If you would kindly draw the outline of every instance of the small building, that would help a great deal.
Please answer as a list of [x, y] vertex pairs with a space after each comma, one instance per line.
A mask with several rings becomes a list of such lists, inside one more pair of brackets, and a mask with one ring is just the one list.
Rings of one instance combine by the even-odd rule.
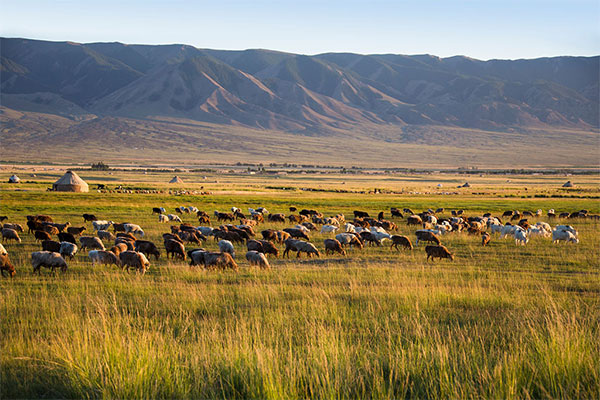
[[53, 191], [76, 192], [89, 192], [89, 187], [87, 183], [74, 172], [69, 170], [59, 179], [53, 184]]
[[471, 187], [471, 186], [468, 182], [464, 182], [466, 183], [461, 186], [467, 188]]
[[180, 177], [176, 176], [175, 176], [168, 182], [171, 184], [182, 184], [184, 183], [182, 179]]
[[13, 175], [9, 177], [8, 182], [9, 183], [20, 183], [20, 178], [17, 176], [13, 174]]
[[574, 186], [572, 182], [570, 180], [568, 181], [562, 185], [562, 187], [569, 188]]

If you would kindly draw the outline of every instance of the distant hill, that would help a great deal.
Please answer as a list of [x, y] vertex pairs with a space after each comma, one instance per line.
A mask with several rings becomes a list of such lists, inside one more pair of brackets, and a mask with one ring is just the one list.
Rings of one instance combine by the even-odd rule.
[[348, 53], [331, 53], [309, 56], [265, 50], [226, 51], [197, 48], [185, 45], [130, 45], [119, 43], [93, 43], [53, 42], [2, 37], [0, 59], [2, 131], [24, 137], [31, 132], [42, 143], [47, 137], [44, 133], [54, 125], [53, 141], [69, 126], [67, 135], [102, 125], [95, 121], [108, 121], [116, 130], [106, 137], [115, 138], [120, 134], [117, 127], [130, 126], [134, 120], [146, 127], [159, 120], [163, 130], [168, 121], [179, 123], [207, 123], [216, 126], [244, 127], [306, 136], [349, 137], [365, 141], [382, 140], [389, 143], [421, 143], [424, 136], [415, 136], [414, 132], [455, 131], [464, 129], [482, 132], [572, 131], [597, 132], [599, 125], [599, 83], [600, 57], [558, 57], [527, 60], [498, 60], [482, 61], [460, 56], [444, 58], [427, 55], [364, 55]]

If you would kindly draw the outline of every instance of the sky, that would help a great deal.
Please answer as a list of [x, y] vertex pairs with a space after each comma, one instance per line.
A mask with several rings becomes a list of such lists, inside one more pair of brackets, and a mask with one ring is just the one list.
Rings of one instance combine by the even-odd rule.
[[600, 55], [600, 0], [373, 0], [369, 1], [257, 0], [238, 1], [144, 0], [51, 0], [0, 0], [0, 36], [60, 41], [89, 42], [119, 42], [133, 44], [188, 44], [200, 48], [236, 50], [252, 48], [259, 48], [311, 55], [328, 52], [349, 52], [365, 54], [431, 54], [443, 57], [463, 55], [479, 59], [511, 59], [566, 55]]

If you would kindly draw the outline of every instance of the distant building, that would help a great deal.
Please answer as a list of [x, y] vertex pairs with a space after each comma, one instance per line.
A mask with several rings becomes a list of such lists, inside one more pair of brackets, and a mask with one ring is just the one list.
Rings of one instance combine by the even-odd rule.
[[58, 180], [53, 184], [53, 191], [78, 192], [89, 192], [89, 187], [87, 183], [74, 172], [69, 170]]
[[175, 176], [168, 182], [171, 184], [182, 184], [184, 183], [182, 179], [180, 177], [176, 176]]
[[561, 186], [564, 187], [569, 188], [574, 186], [572, 182], [570, 180], [568, 181]]
[[14, 175], [13, 175], [8, 179], [8, 183], [20, 183], [20, 178], [18, 176]]

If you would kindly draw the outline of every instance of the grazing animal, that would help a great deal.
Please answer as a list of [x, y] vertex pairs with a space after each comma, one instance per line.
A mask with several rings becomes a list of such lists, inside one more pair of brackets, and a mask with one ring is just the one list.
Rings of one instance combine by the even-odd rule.
[[358, 210], [354, 210], [353, 213], [355, 218], [368, 218], [369, 216], [370, 215], [366, 212]]
[[115, 237], [111, 232], [103, 230], [101, 230], [97, 232], [98, 237], [103, 240], [109, 240], [111, 241], [115, 239]]
[[110, 251], [114, 253], [114, 254], [118, 256], [121, 253], [128, 250], [132, 250], [134, 249], [132, 245], [130, 249], [126, 243], [117, 243], [112, 247], [111, 247]]
[[118, 256], [121, 253], [115, 253], [111, 251], [93, 250], [88, 252], [88, 256], [92, 263], [92, 268], [97, 264], [111, 265], [115, 265], [121, 268], [121, 262]]
[[162, 214], [167, 211], [164, 208], [160, 207], [153, 207], [152, 212], [152, 214]]
[[324, 242], [325, 249], [325, 253], [328, 254], [331, 252], [332, 254], [337, 252], [338, 253], [345, 256], [346, 252], [339, 241], [335, 239], [325, 239]]
[[105, 247], [101, 240], [98, 237], [82, 236], [79, 239], [81, 246], [81, 250], [92, 249], [105, 250]]
[[412, 250], [413, 248], [412, 244], [410, 240], [407, 236], [401, 235], [393, 235], [391, 238], [392, 243], [390, 247], [390, 249], [394, 248], [397, 250], [399, 250], [398, 246], [401, 246], [405, 248], [405, 249]]
[[21, 243], [21, 240], [17, 232], [13, 229], [7, 228], [3, 228], [1, 231], [3, 242], [10, 240], [14, 240], [19, 243]]
[[52, 240], [52, 236], [47, 232], [43, 231], [35, 231], [34, 234], [35, 240], [40, 241], [48, 240]]
[[45, 240], [41, 242], [42, 248], [42, 250], [46, 251], [55, 252], [60, 252], [61, 243], [53, 240]]
[[269, 269], [270, 265], [266, 257], [263, 253], [251, 250], [247, 252], [245, 256], [248, 261], [250, 265], [256, 265], [264, 269]]
[[78, 247], [74, 244], [69, 242], [61, 242], [59, 252], [63, 258], [69, 257], [69, 259], [72, 259], [78, 251]]
[[276, 213], [278, 214], [269, 214], [267, 218], [268, 221], [273, 222], [285, 222], [285, 215], [281, 213]]
[[552, 242], [555, 243], [562, 241], [569, 243], [569, 242], [574, 243], [579, 243], [579, 240], [572, 232], [564, 230], [554, 230], [552, 233]]
[[420, 216], [413, 214], [414, 215], [410, 215], [407, 219], [407, 225], [422, 225], [423, 222]]
[[31, 256], [31, 263], [33, 268], [33, 272], [36, 273], [41, 274], [41, 267], [50, 268], [53, 273], [57, 267], [64, 273], [67, 269], [67, 263], [58, 252], [40, 251], [38, 252], [33, 252]]
[[133, 251], [127, 251], [119, 254], [119, 259], [121, 263], [121, 267], [127, 270], [131, 268], [136, 270], [142, 274], [146, 274], [145, 273], [150, 264], [144, 254]]
[[18, 232], [24, 232], [23, 228], [20, 224], [14, 223], [6, 223], [3, 225], [3, 229], [4, 228], [12, 229]]
[[51, 235], [59, 235], [57, 234], [61, 232], [55, 227], [56, 226], [44, 224], [46, 225], [42, 225], [42, 231], [49, 233]]
[[137, 238], [130, 233], [120, 232], [118, 233], [117, 234], [117, 238], [123, 238], [127, 240], [132, 241], [134, 242], [136, 239]]
[[115, 246], [118, 245], [123, 244], [126, 248], [126, 250], [134, 250], [134, 241], [131, 240], [127, 238], [117, 237], [115, 240]]
[[92, 223], [94, 230], [98, 231], [99, 230], [106, 230], [115, 222], [111, 221], [104, 221], [94, 220]]
[[555, 230], [561, 230], [571, 232], [576, 238], [578, 235], [578, 233], [572, 226], [568, 225], [557, 225], [555, 228]]
[[339, 229], [339, 227], [334, 225], [323, 225], [321, 229], [321, 234], [325, 233], [329, 233], [334, 232]]
[[84, 214], [82, 215], [84, 222], [92, 222], [97, 221], [97, 217], [95, 215], [91, 214]]
[[2, 222], [6, 220], [8, 220], [8, 216], [0, 216], [0, 222]]
[[429, 231], [423, 230], [419, 230], [415, 232], [417, 239], [415, 245], [416, 246], [418, 246], [419, 241], [432, 242], [438, 245], [442, 244], [438, 236], [434, 233]]
[[6, 250], [2, 244], [0, 244], [0, 254], [2, 255], [6, 255], [8, 254]]
[[5, 272], [7, 272], [11, 278], [15, 276], [16, 274], [16, 270], [14, 266], [11, 262], [7, 254], [0, 254], [0, 272], [3, 277], [6, 277]]
[[230, 254], [226, 253], [208, 252], [194, 252], [193, 255], [195, 256], [197, 255], [202, 257], [202, 262], [206, 268], [211, 268], [216, 267], [222, 269], [230, 268], [237, 272], [238, 266]]
[[217, 221], [233, 221], [236, 219], [235, 218], [234, 214], [230, 213], [224, 213], [216, 211], [214, 213], [215, 217], [216, 215]]
[[248, 251], [256, 251], [260, 253], [267, 254], [272, 254], [277, 258], [279, 254], [279, 250], [269, 241], [265, 240], [249, 240], [247, 243], [247, 247]]
[[233, 257], [231, 258], [235, 258], [235, 250], [233, 245], [230, 241], [226, 240], [221, 240], [217, 243], [219, 248], [222, 253], [228, 253]]
[[159, 214], [158, 217], [158, 222], [161, 223], [166, 223], [170, 220], [167, 215], [161, 214]]
[[515, 244], [518, 245], [525, 245], [528, 243], [529, 239], [525, 230], [519, 227], [514, 231]]
[[125, 229], [125, 232], [140, 236], [140, 237], [144, 237], [145, 233], [144, 232], [140, 226], [135, 224], [125, 223], [127, 224], [123, 224]]
[[485, 232], [484, 231], [481, 235], [482, 241], [482, 246], [484, 246], [488, 245], [491, 239], [491, 237], [489, 233]]
[[309, 241], [310, 239], [309, 237], [303, 230], [294, 228], [286, 228], [282, 230], [287, 233], [293, 238], [300, 238]]
[[335, 236], [335, 239], [339, 241], [340, 242], [342, 246], [350, 246], [350, 248], [353, 248], [353, 246], [357, 246], [360, 249], [364, 248], [363, 247], [363, 243], [361, 239], [359, 237], [352, 233], [340, 233]]
[[395, 217], [404, 218], [404, 217], [400, 210], [396, 208], [391, 208], [390, 211], [392, 217]]
[[170, 254], [171, 254], [173, 259], [174, 259], [177, 254], [182, 260], [186, 260], [186, 254], [184, 245], [182, 243], [172, 239], [167, 239], [169, 240], [165, 240], [164, 244], [166, 251], [166, 256], [168, 260]]
[[428, 261], [430, 257], [433, 261], [437, 258], [447, 258], [454, 261], [454, 256], [445, 246], [441, 245], [427, 245], [425, 249], [427, 256]]
[[305, 252], [309, 258], [314, 254], [319, 258], [320, 253], [312, 243], [307, 242], [300, 240], [290, 238], [285, 241], [286, 247], [283, 253], [283, 256], [288, 256], [290, 250], [297, 251], [297, 258], [299, 258], [301, 252]]
[[156, 260], [158, 260], [160, 256], [160, 252], [157, 246], [153, 242], [146, 240], [136, 240], [134, 244], [134, 248], [136, 252], [144, 253], [143, 254], [150, 258], [151, 254], [155, 256]]
[[86, 228], [84, 227], [68, 227], [67, 229], [67, 233], [74, 235], [81, 235], [84, 230], [85, 232]]

